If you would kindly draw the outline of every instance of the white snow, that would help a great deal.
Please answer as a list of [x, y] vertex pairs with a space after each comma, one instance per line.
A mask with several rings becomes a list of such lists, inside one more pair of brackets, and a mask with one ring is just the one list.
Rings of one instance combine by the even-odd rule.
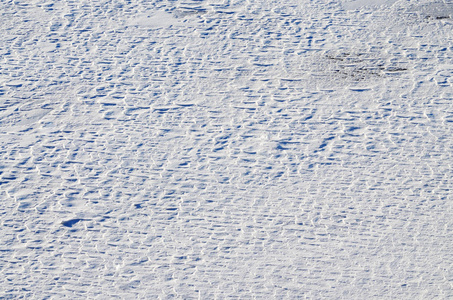
[[453, 299], [453, 173], [453, 3], [449, 1], [413, 0], [353, 1], [269, 0], [59, 1], [0, 1], [0, 287], [0, 299]]

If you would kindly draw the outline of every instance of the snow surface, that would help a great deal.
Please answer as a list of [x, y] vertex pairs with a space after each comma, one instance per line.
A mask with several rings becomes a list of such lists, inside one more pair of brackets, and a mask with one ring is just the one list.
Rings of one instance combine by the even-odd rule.
[[419, 299], [453, 299], [453, 79], [453, 2], [437, 1], [222, 0], [101, 0], [82, 1], [6, 0], [0, 2], [0, 200], [0, 299]]

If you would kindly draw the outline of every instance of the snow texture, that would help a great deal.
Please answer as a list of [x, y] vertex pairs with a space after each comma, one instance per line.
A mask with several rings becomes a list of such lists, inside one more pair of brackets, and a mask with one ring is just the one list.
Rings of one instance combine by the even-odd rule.
[[0, 226], [0, 299], [453, 299], [453, 5], [452, 1], [374, 0], [335, 1], [325, 0], [92, 0], [88, 1], [8, 0], [0, 1]]

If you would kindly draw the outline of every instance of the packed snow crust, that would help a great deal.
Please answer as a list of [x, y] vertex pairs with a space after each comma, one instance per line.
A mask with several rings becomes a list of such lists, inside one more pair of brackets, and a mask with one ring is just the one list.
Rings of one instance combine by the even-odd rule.
[[8, 0], [0, 2], [0, 251], [0, 299], [453, 299], [453, 5], [452, 1], [378, 0], [331, 1], [327, 0], [161, 0], [108, 0], [74, 1]]

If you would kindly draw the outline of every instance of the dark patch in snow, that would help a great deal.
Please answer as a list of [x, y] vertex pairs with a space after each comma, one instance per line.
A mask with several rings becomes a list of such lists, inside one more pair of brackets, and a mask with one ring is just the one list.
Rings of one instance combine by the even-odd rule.
[[71, 227], [79, 222], [84, 220], [85, 219], [74, 218], [76, 219], [71, 219], [66, 221], [62, 221], [61, 223], [62, 225], [67, 227]]

